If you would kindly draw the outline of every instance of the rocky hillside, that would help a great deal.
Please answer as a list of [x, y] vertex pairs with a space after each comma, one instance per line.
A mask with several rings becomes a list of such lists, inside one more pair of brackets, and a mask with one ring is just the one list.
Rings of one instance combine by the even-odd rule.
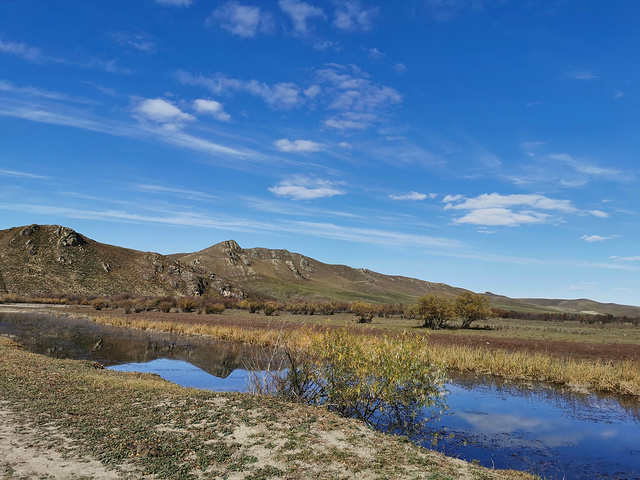
[[195, 253], [171, 256], [186, 264], [201, 267], [227, 278], [234, 283], [262, 294], [267, 297], [290, 300], [303, 299], [318, 299], [350, 302], [358, 300], [376, 301], [387, 303], [413, 303], [417, 297], [431, 293], [448, 296], [458, 295], [463, 290], [440, 283], [433, 283], [405, 277], [384, 275], [365, 269], [357, 269], [342, 265], [334, 265], [326, 264], [303, 255], [285, 250], [274, 250], [262, 248], [243, 249], [234, 240], [229, 240]]
[[0, 231], [0, 293], [33, 294], [43, 294], [47, 293], [113, 295], [125, 293], [138, 296], [191, 295], [216, 296], [243, 296], [242, 291], [209, 272], [156, 253], [144, 252], [103, 244], [87, 238], [71, 229], [54, 225], [31, 225]]

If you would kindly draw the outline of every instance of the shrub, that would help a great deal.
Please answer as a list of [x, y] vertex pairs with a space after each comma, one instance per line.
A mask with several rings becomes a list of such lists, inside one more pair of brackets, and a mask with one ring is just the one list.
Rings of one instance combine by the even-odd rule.
[[472, 323], [479, 320], [484, 320], [492, 316], [492, 312], [489, 299], [480, 295], [469, 292], [464, 292], [455, 299], [455, 310], [457, 315], [462, 321], [462, 328], [469, 328]]
[[356, 316], [357, 321], [360, 323], [370, 323], [377, 312], [378, 308], [369, 303], [359, 301], [352, 304], [351, 309], [352, 313]]
[[455, 305], [453, 300], [444, 297], [431, 294], [424, 297], [419, 297], [417, 305], [417, 313], [423, 321], [423, 326], [427, 328], [438, 329], [442, 328], [448, 325], [455, 315]]
[[226, 310], [226, 308], [224, 304], [220, 303], [206, 303], [204, 306], [204, 310], [205, 314], [220, 314]]
[[197, 301], [191, 298], [183, 298], [179, 300], [178, 305], [183, 312], [188, 313], [192, 312], [196, 309], [198, 308], [199, 304]]
[[91, 300], [90, 305], [96, 310], [101, 310], [108, 307], [108, 304], [106, 300], [102, 298], [97, 298], [93, 300]]
[[[424, 344], [424, 336], [403, 335], [397, 338], [381, 337], [372, 337], [363, 342], [363, 337], [351, 334], [345, 329], [334, 329], [315, 335], [309, 346], [286, 346], [283, 350], [288, 364], [287, 369], [269, 373], [268, 378], [254, 379], [253, 386], [256, 393], [267, 393], [314, 405], [322, 405], [344, 416], [360, 419], [373, 426], [395, 429], [400, 428], [405, 432], [423, 427], [425, 422], [447, 409], [444, 385], [446, 378], [444, 369], [439, 365], [433, 363]], [[434, 412], [432, 417], [418, 420], [418, 416], [425, 407]]]

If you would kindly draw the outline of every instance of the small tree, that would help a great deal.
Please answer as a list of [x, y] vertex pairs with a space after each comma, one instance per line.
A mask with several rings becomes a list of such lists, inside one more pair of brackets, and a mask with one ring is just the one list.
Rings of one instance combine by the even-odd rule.
[[455, 299], [455, 308], [456, 314], [462, 321], [462, 328], [469, 328], [473, 322], [486, 319], [492, 316], [492, 312], [489, 299], [483, 296], [469, 292], [464, 292]]
[[371, 323], [371, 322], [377, 311], [377, 307], [376, 307], [369, 303], [359, 301], [351, 304], [351, 309], [352, 313], [356, 316], [358, 323]]
[[453, 300], [440, 296], [430, 294], [424, 297], [419, 297], [417, 305], [417, 312], [424, 322], [422, 327], [434, 329], [439, 329], [445, 327], [455, 317], [455, 306]]

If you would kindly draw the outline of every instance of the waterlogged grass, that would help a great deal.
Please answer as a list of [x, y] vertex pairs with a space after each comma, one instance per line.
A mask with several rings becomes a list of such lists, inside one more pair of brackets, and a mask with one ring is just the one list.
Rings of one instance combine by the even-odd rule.
[[90, 362], [54, 359], [27, 352], [8, 339], [0, 337], [0, 408], [13, 411], [15, 421], [36, 432], [27, 449], [37, 445], [62, 451], [69, 456], [96, 459], [125, 478], [153, 478], [176, 479], [217, 478], [260, 479], [276, 478], [299, 479], [365, 478], [380, 479], [532, 479], [522, 472], [488, 470], [437, 454], [367, 428], [360, 422], [338, 417], [321, 408], [299, 405], [248, 394], [228, 394], [182, 388], [164, 381], [153, 375], [107, 371]]
[[[640, 363], [636, 361], [610, 361], [564, 358], [557, 358], [544, 353], [520, 352], [450, 345], [437, 345], [428, 343], [428, 333], [413, 333], [424, 338], [424, 349], [433, 362], [446, 364], [449, 369], [526, 379], [539, 380], [575, 387], [583, 387], [598, 391], [629, 395], [640, 395]], [[286, 342], [302, 347], [311, 345], [320, 333], [313, 328], [301, 328], [294, 330], [278, 328], [278, 323], [274, 321], [273, 328], [245, 328], [230, 326], [220, 326], [207, 323], [192, 323], [162, 322], [136, 318], [117, 316], [93, 316], [92, 320], [101, 323], [129, 328], [150, 329], [179, 334], [205, 335], [224, 340], [229, 340], [262, 346], [274, 347]], [[364, 351], [368, 348], [374, 350], [380, 342], [388, 342], [389, 338], [376, 335], [357, 334]]]

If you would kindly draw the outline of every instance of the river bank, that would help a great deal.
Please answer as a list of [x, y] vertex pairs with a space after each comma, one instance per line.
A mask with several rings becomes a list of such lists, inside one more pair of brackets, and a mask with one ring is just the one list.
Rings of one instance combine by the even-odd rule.
[[91, 362], [53, 359], [27, 352], [9, 339], [0, 338], [0, 474], [5, 478], [112, 478], [217, 478], [240, 479], [278, 478], [296, 479], [311, 478], [327, 479], [334, 478], [523, 479], [534, 478], [522, 472], [489, 470], [417, 447], [400, 439], [376, 432], [355, 421], [338, 417], [323, 409], [291, 404], [274, 399], [245, 394], [219, 393], [182, 388], [151, 375], [108, 371]]

